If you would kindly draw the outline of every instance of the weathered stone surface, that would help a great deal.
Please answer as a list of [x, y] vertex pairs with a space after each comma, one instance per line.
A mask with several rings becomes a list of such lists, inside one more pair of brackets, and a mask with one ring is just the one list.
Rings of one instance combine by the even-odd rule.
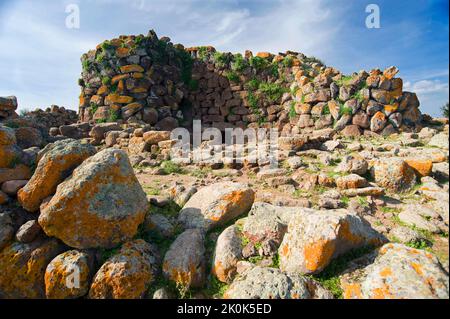
[[15, 134], [17, 142], [18, 145], [23, 149], [24, 149], [36, 146], [39, 147], [41, 146], [43, 142], [43, 138], [41, 133], [38, 129], [31, 127], [20, 127], [15, 130]]
[[72, 176], [58, 186], [56, 193], [49, 202], [42, 207], [39, 222], [47, 235], [59, 238], [69, 246], [81, 249], [101, 247], [111, 248], [133, 237], [136, 233], [138, 227], [144, 220], [148, 205], [146, 196], [135, 175], [125, 152], [115, 149], [106, 149], [89, 158], [73, 172]]
[[5, 182], [13, 180], [27, 180], [31, 178], [31, 172], [30, 168], [25, 165], [21, 164], [17, 165], [13, 168], [0, 168], [0, 184], [4, 183]]
[[427, 145], [434, 146], [444, 149], [449, 149], [449, 138], [448, 134], [440, 133], [431, 138]]
[[344, 156], [341, 162], [338, 166], [336, 170], [337, 172], [341, 172], [353, 174], [362, 175], [366, 174], [368, 170], [368, 162], [363, 158], [359, 156], [355, 156], [349, 155], [351, 156]]
[[246, 185], [229, 182], [223, 182], [210, 185], [201, 189], [191, 197], [180, 212], [178, 221], [183, 224], [185, 228], [199, 228], [208, 230], [225, 223], [239, 216], [249, 210], [254, 200], [254, 192]]
[[144, 140], [151, 145], [157, 145], [159, 142], [169, 140], [170, 138], [170, 131], [148, 131], [150, 132], [145, 132], [143, 136]]
[[368, 245], [380, 245], [386, 239], [371, 228], [369, 224], [355, 213], [344, 210], [313, 211], [305, 211], [293, 217], [288, 226], [288, 230], [279, 249], [280, 263], [280, 269], [284, 271], [305, 274], [319, 273], [329, 264], [332, 259], [352, 249]]
[[93, 272], [93, 266], [94, 260], [92, 255], [87, 253], [74, 250], [70, 250], [59, 255], [50, 262], [46, 269], [44, 278], [45, 280], [45, 291], [47, 299], [74, 299], [82, 297], [88, 293]]
[[40, 234], [42, 230], [40, 226], [37, 221], [38, 220], [30, 220], [24, 224], [20, 227], [16, 234], [16, 237], [17, 241], [24, 243], [28, 243], [33, 241]]
[[212, 272], [221, 282], [230, 283], [235, 277], [237, 269], [237, 263], [242, 257], [242, 240], [237, 226], [233, 225], [223, 231], [218, 238], [216, 245], [213, 262]]
[[371, 172], [375, 180], [378, 185], [387, 189], [394, 192], [406, 191], [410, 189], [415, 185], [416, 181], [416, 176], [414, 171], [403, 159], [397, 158], [384, 158], [376, 160], [371, 170]]
[[14, 130], [8, 127], [4, 126], [0, 124], [0, 147], [3, 146], [13, 145], [17, 143], [17, 142]]
[[28, 182], [28, 180], [12, 180], [10, 181], [4, 182], [1, 186], [1, 190], [6, 194], [13, 196], [15, 196], [20, 189], [25, 186]]
[[355, 264], [356, 270], [348, 273], [341, 278], [341, 283], [344, 290], [344, 298], [349, 299], [449, 299], [449, 280], [448, 273], [444, 270], [435, 256], [425, 251], [412, 248], [399, 244], [386, 244], [378, 250], [371, 254], [361, 261], [361, 265]]
[[163, 269], [164, 275], [169, 279], [179, 285], [186, 288], [193, 287], [200, 287], [203, 285], [205, 278], [205, 266], [204, 255], [205, 251], [204, 242], [204, 233], [199, 229], [188, 229], [180, 235], [177, 238], [170, 247], [164, 258]]
[[49, 262], [57, 255], [62, 252], [63, 248], [61, 244], [56, 239], [47, 239], [45, 240], [35, 241], [29, 244], [15, 242], [4, 248], [0, 253], [0, 270], [0, 297], [5, 298], [38, 298], [40, 299], [45, 297], [44, 282], [44, 276], [45, 270]]
[[282, 207], [260, 202], [255, 202], [249, 213], [249, 215], [245, 220], [242, 231], [244, 236], [255, 244], [267, 241], [272, 240], [279, 245], [281, 242], [287, 230], [287, 225], [292, 217], [303, 210], [305, 208], [297, 207]]
[[440, 217], [438, 213], [431, 209], [421, 205], [409, 204], [411, 205], [406, 205], [402, 208], [402, 212], [399, 213], [398, 217], [401, 221], [407, 225], [413, 226], [433, 233], [439, 233], [440, 231], [439, 227], [432, 221], [437, 219]]
[[96, 153], [95, 149], [92, 145], [82, 144], [78, 141], [72, 140], [64, 140], [53, 143], [53, 145], [46, 147], [47, 151], [40, 160], [35, 172], [27, 185], [18, 192], [18, 200], [22, 207], [31, 212], [36, 212], [44, 199], [55, 193], [58, 185], [73, 172], [72, 171], [86, 159]]
[[362, 188], [367, 187], [368, 183], [366, 179], [356, 174], [350, 174], [350, 175], [339, 177], [336, 180], [336, 184], [339, 189], [349, 189]]
[[228, 288], [224, 295], [224, 299], [333, 299], [332, 294], [321, 286], [320, 284], [311, 279], [296, 274], [286, 273], [274, 268], [266, 268], [257, 266], [243, 273], [242, 277], [237, 278]]
[[155, 247], [148, 243], [142, 240], [135, 240], [124, 244], [118, 253], [109, 258], [100, 268], [95, 275], [89, 291], [89, 298], [94, 299], [134, 299], [143, 298], [149, 287], [156, 277], [158, 270], [158, 261], [159, 257]]

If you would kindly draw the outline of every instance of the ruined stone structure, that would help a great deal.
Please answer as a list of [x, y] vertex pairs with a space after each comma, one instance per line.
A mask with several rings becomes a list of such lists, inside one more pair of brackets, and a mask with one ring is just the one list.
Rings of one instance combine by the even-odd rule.
[[179, 44], [173, 45], [167, 37], [158, 38], [153, 30], [146, 36], [123, 36], [103, 43], [82, 56], [83, 73], [80, 82], [82, 89], [80, 97], [79, 115], [81, 121], [143, 123], [149, 124], [160, 130], [169, 130], [178, 126], [188, 126], [193, 119], [202, 119], [202, 126], [212, 126], [222, 129], [226, 127], [276, 127], [286, 135], [311, 133], [315, 130], [332, 129], [345, 132], [350, 135], [358, 135], [366, 131], [389, 134], [399, 131], [419, 130], [422, 115], [419, 110], [419, 102], [416, 94], [403, 91], [403, 80], [397, 77], [398, 69], [392, 66], [383, 71], [377, 69], [369, 72], [362, 71], [346, 76], [334, 68], [325, 66], [320, 60], [290, 51], [276, 55], [264, 52], [256, 54], [246, 50], [245, 55], [219, 52], [212, 47], [185, 48]]

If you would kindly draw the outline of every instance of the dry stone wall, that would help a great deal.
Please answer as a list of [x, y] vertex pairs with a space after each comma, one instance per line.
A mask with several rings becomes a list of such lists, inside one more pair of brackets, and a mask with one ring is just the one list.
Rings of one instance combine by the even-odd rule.
[[82, 56], [83, 73], [79, 82], [83, 89], [80, 96], [79, 117], [82, 122], [120, 122], [149, 124], [160, 130], [169, 130], [178, 126], [189, 126], [193, 119], [201, 119], [203, 127], [212, 126], [223, 129], [227, 127], [276, 127], [285, 135], [311, 133], [318, 130], [330, 129], [354, 136], [370, 131], [387, 135], [399, 131], [420, 130], [422, 117], [419, 108], [419, 101], [415, 93], [403, 91], [403, 80], [397, 76], [398, 68], [392, 67], [382, 70], [361, 71], [347, 76], [334, 68], [325, 66], [319, 59], [290, 51], [276, 55], [265, 52], [255, 54], [247, 50], [244, 55], [218, 52], [212, 47], [185, 48], [179, 44], [173, 45], [168, 37], [158, 38], [154, 31], [150, 31], [147, 36], [123, 36], [103, 43]]

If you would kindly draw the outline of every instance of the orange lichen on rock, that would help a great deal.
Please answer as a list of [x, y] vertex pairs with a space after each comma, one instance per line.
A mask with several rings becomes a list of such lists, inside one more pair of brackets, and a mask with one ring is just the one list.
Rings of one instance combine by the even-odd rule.
[[27, 185], [18, 192], [18, 201], [28, 212], [36, 212], [44, 199], [55, 193], [58, 185], [66, 178], [70, 175], [72, 171], [86, 159], [95, 153], [95, 149], [89, 145], [83, 145], [77, 141], [73, 141], [69, 143], [62, 141], [61, 143], [55, 144], [54, 148], [47, 152], [39, 162], [37, 169]]
[[433, 164], [434, 163], [430, 160], [412, 159], [408, 159], [404, 161], [415, 171], [415, 172], [418, 177], [430, 176], [432, 172]]
[[311, 272], [315, 272], [324, 268], [330, 261], [335, 251], [335, 242], [326, 240], [320, 240], [309, 244], [304, 247], [304, 253], [303, 251], [305, 261], [305, 265], [307, 269]]
[[343, 298], [346, 299], [360, 299], [362, 298], [361, 285], [357, 283], [351, 283], [347, 284], [343, 284], [342, 286], [343, 290]]
[[45, 270], [49, 262], [58, 254], [63, 250], [62, 246], [56, 239], [46, 239], [48, 240], [35, 241], [29, 244], [15, 242], [3, 249], [0, 253], [0, 290], [4, 298], [44, 298], [44, 276]]
[[127, 65], [120, 67], [121, 72], [124, 73], [128, 73], [137, 72], [141, 73], [144, 72], [144, 68], [139, 65]]

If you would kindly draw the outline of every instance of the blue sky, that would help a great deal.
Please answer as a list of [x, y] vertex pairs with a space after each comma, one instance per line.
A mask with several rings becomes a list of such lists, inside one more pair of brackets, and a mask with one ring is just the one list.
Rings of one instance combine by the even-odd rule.
[[[258, 0], [249, 1], [227, 0], [94, 0], [0, 0], [0, 96], [17, 95], [21, 109], [43, 108], [55, 104], [77, 109], [77, 100], [80, 90], [76, 83], [81, 71], [80, 56], [104, 40], [123, 34], [146, 34], [149, 29], [154, 29], [159, 36], [168, 35], [174, 43], [182, 43], [187, 46], [202, 45], [212, 45], [223, 51], [241, 52], [245, 50], [278, 52], [290, 49], [319, 57], [328, 65], [336, 67], [345, 73], [378, 67], [398, 66], [405, 83], [405, 89], [418, 93], [424, 112], [438, 116], [440, 107], [448, 101], [449, 89], [449, 41], [448, 0], [411, 0], [407, 1], [369, 0]], [[381, 29], [366, 29], [365, 22], [367, 15], [364, 8], [371, 3], [378, 4], [381, 10]], [[66, 5], [77, 4], [80, 9], [80, 29], [67, 29], [65, 23]]]

